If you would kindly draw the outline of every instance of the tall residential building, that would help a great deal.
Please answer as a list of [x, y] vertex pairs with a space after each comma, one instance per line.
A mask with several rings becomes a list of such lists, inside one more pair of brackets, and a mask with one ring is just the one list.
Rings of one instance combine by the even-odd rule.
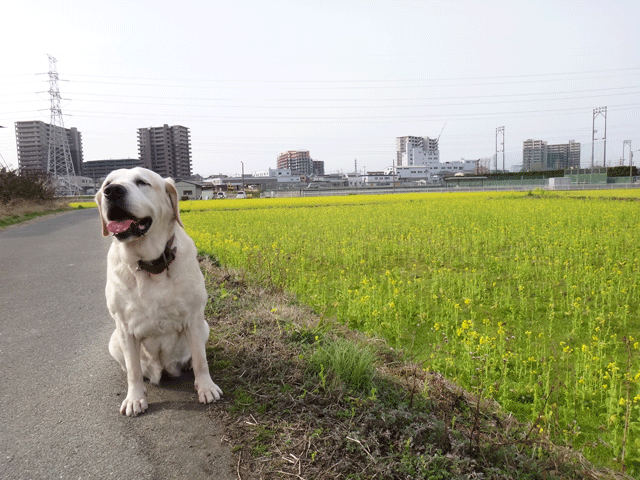
[[523, 142], [523, 171], [541, 171], [546, 169], [547, 163], [547, 141], [528, 139]]
[[527, 171], [556, 170], [580, 167], [580, 143], [572, 140], [565, 144], [558, 144], [548, 145], [546, 141], [529, 139], [523, 142], [523, 170]]
[[289, 169], [305, 175], [311, 176], [313, 173], [313, 162], [308, 151], [297, 150], [299, 151], [289, 151], [279, 154], [277, 162], [277, 168]]
[[438, 139], [434, 139], [427, 137], [404, 136], [406, 137], [396, 137], [396, 152], [397, 156], [396, 163], [397, 166], [407, 166], [430, 165], [439, 163], [439, 152]]
[[569, 143], [564, 144], [548, 145], [547, 150], [547, 168], [552, 170], [574, 168], [580, 168], [580, 143], [570, 139]]
[[175, 179], [187, 179], [191, 177], [192, 171], [190, 141], [190, 133], [187, 127], [177, 125], [169, 127], [166, 123], [163, 127], [138, 128], [138, 145], [139, 157], [144, 167], [154, 171], [164, 177], [171, 177]]
[[[49, 139], [51, 131], [51, 125], [41, 121], [20, 121], [15, 123], [15, 127], [17, 148], [19, 167], [20, 171], [35, 171], [45, 173], [47, 170], [47, 165], [49, 149]], [[70, 128], [64, 128], [69, 146], [72, 161], [76, 175], [82, 175], [82, 168], [83, 158], [81, 133], [74, 127]]]

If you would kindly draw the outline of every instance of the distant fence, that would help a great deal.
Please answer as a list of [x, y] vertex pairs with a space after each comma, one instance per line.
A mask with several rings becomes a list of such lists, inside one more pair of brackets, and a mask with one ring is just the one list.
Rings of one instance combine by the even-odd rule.
[[640, 189], [640, 182], [636, 183], [634, 178], [634, 183], [629, 183], [629, 179], [620, 178], [611, 183], [558, 185], [554, 187], [549, 187], [548, 180], [538, 181], [531, 181], [526, 184], [494, 185], [490, 184], [499, 182], [488, 182], [484, 185], [472, 185], [441, 187], [443, 186], [403, 187], [381, 187], [329, 189], [310, 189], [279, 191], [272, 191], [262, 194], [261, 198], [280, 198], [303, 197], [333, 196], [364, 195], [414, 193], [472, 192], [528, 191], [537, 189], [561, 191], [598, 190], [618, 189], [622, 188]]

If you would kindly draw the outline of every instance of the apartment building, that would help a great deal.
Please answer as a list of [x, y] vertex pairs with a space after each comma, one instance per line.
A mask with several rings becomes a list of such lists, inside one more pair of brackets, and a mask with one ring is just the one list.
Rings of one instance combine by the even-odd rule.
[[547, 165], [547, 141], [528, 139], [523, 142], [523, 171], [541, 171], [546, 169]]
[[175, 179], [187, 179], [191, 177], [192, 171], [190, 140], [190, 133], [188, 128], [180, 125], [170, 126], [166, 124], [161, 127], [138, 128], [138, 146], [139, 158], [144, 167], [154, 171], [164, 177], [171, 177]]
[[[41, 121], [20, 121], [15, 123], [15, 128], [19, 169], [22, 171], [33, 171], [45, 173], [47, 170], [47, 166], [49, 150], [49, 141], [53, 127], [49, 124]], [[74, 127], [64, 129], [70, 152], [75, 174], [80, 175], [82, 171], [83, 158], [81, 133]]]
[[575, 142], [574, 140], [570, 140], [569, 143], [563, 144], [547, 145], [547, 168], [552, 170], [574, 168], [580, 168], [580, 150], [581, 146], [579, 142]]
[[397, 153], [396, 165], [398, 166], [431, 165], [429, 164], [439, 163], [439, 152], [438, 139], [434, 139], [427, 137], [404, 136], [406, 137], [396, 137], [396, 155]]
[[311, 176], [313, 173], [313, 161], [310, 156], [309, 151], [299, 150], [295, 151], [289, 151], [279, 154], [277, 161], [277, 169], [289, 169], [304, 175]]
[[556, 144], [548, 145], [546, 141], [528, 139], [523, 142], [523, 171], [532, 171], [555, 170], [580, 167], [580, 151], [581, 147], [580, 143], [572, 140], [565, 144]]

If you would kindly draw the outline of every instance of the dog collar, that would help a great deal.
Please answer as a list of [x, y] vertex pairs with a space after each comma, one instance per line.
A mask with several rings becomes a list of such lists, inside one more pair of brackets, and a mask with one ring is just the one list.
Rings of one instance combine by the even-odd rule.
[[157, 275], [165, 271], [176, 257], [177, 247], [171, 248], [175, 237], [174, 234], [168, 241], [161, 256], [154, 260], [148, 262], [141, 260], [138, 261], [138, 269], [146, 272], [150, 274]]

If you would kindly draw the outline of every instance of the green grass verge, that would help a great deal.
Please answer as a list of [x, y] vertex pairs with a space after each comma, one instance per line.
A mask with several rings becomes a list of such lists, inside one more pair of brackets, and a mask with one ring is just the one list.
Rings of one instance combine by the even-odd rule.
[[11, 214], [5, 215], [0, 217], [0, 228], [4, 228], [9, 226], [27, 221], [41, 216], [62, 212], [68, 210], [67, 208], [60, 208], [62, 209], [57, 209], [42, 211], [32, 212], [17, 214]]

